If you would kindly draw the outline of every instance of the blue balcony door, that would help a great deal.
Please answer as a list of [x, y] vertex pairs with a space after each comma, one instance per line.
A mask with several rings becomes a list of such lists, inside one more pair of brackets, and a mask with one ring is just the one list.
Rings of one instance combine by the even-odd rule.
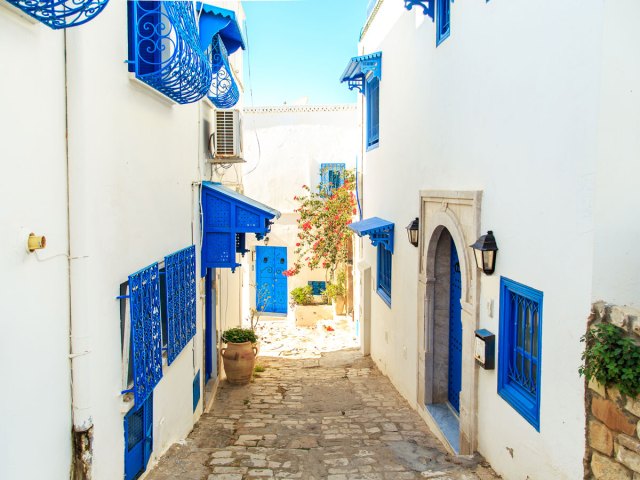
[[134, 480], [140, 477], [146, 469], [152, 451], [153, 443], [153, 394], [151, 394], [142, 405], [137, 405], [125, 416], [124, 423], [125, 447], [125, 480]]
[[451, 244], [450, 275], [449, 330], [449, 338], [448, 387], [448, 400], [455, 411], [459, 413], [459, 399], [461, 388], [462, 354], [462, 333], [461, 310], [461, 296], [462, 290], [460, 264], [455, 244], [452, 239]]
[[274, 313], [287, 314], [287, 277], [282, 274], [287, 268], [287, 247], [276, 247], [256, 246], [256, 308], [260, 311]]

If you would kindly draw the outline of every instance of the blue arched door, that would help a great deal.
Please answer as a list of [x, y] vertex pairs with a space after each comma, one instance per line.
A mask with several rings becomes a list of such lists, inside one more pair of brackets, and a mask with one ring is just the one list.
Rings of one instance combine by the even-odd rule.
[[287, 314], [287, 277], [282, 274], [287, 268], [287, 247], [276, 247], [256, 246], [256, 307], [259, 311]]
[[448, 401], [457, 413], [459, 410], [459, 399], [461, 388], [462, 352], [462, 333], [461, 310], [461, 295], [462, 291], [461, 278], [461, 272], [458, 254], [454, 243], [452, 239], [451, 244], [450, 279], [449, 320], [449, 338]]

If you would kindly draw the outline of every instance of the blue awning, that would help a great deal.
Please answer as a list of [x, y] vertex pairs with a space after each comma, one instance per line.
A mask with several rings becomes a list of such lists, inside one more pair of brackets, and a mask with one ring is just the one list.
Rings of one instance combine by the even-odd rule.
[[362, 93], [365, 79], [372, 77], [376, 77], [380, 80], [381, 76], [382, 52], [376, 52], [374, 53], [351, 58], [340, 79], [340, 83], [348, 82], [349, 88], [352, 89], [356, 88]]
[[248, 232], [254, 234], [259, 239], [268, 234], [271, 226], [272, 220], [280, 217], [280, 212], [218, 183], [210, 182], [203, 182], [201, 195], [203, 239], [202, 244], [201, 267], [201, 275], [205, 276], [207, 268], [229, 268], [233, 270], [240, 265], [236, 260], [236, 253], [244, 254], [245, 237]]
[[359, 236], [369, 236], [371, 241], [374, 246], [378, 246], [380, 244], [384, 244], [386, 249], [393, 253], [394, 241], [393, 242], [394, 232], [394, 223], [377, 217], [372, 217], [361, 221], [352, 223], [348, 227]]
[[201, 47], [206, 51], [210, 46], [215, 35], [219, 34], [224, 44], [229, 55], [233, 53], [239, 48], [245, 49], [245, 43], [241, 28], [238, 23], [234, 11], [210, 5], [206, 3], [197, 2], [197, 11], [201, 13], [199, 19], [200, 39]]

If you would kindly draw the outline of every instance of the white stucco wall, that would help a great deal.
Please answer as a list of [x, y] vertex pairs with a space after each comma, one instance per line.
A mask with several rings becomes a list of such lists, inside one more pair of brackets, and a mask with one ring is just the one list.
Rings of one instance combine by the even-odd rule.
[[[629, 35], [602, 41], [602, 3], [577, 1], [533, 3], [522, 0], [511, 2], [472, 2], [452, 5], [450, 38], [435, 49], [435, 24], [418, 9], [407, 13], [400, 3], [385, 1], [361, 43], [361, 52], [383, 51], [380, 93], [380, 145], [364, 158], [364, 217], [377, 216], [396, 222], [391, 309], [373, 292], [372, 297], [372, 356], [408, 400], [417, 401], [417, 278], [419, 251], [407, 242], [404, 227], [419, 213], [419, 190], [482, 190], [481, 231], [494, 230], [500, 250], [495, 274], [481, 277], [480, 315], [476, 327], [499, 333], [499, 276], [505, 276], [544, 292], [543, 323], [541, 426], [539, 433], [497, 394], [497, 371], [478, 371], [478, 449], [505, 478], [581, 478], [584, 431], [583, 383], [577, 374], [582, 346], [578, 340], [585, 328], [592, 296], [594, 236], [602, 227], [594, 227], [593, 195], [595, 183], [602, 184], [600, 164], [614, 156], [609, 148], [615, 137], [603, 139], [598, 130], [607, 119], [600, 116], [602, 51], [606, 47], [608, 62], [623, 61], [633, 56]], [[621, 207], [623, 191], [606, 176], [629, 176], [630, 159], [637, 150], [637, 116], [628, 104], [628, 118], [617, 118], [610, 135], [622, 135], [625, 157], [615, 161], [615, 171], [604, 175], [602, 216], [610, 213], [609, 190], [620, 191], [615, 207]], [[620, 279], [614, 280], [611, 258], [603, 251], [601, 294], [615, 298], [614, 290], [631, 298], [632, 278], [624, 290], [617, 289]], [[608, 95], [622, 103], [627, 95], [621, 87], [637, 83], [636, 67], [621, 78], [608, 77], [613, 84]], [[363, 257], [373, 268], [375, 289], [375, 250], [365, 239]], [[632, 207], [627, 204], [607, 222], [619, 226], [618, 218], [631, 218]], [[614, 12], [634, 18], [635, 11], [620, 5]], [[634, 234], [621, 241], [628, 252]], [[599, 242], [605, 243], [613, 233], [609, 228]], [[636, 226], [627, 223], [630, 232], [637, 232]], [[638, 274], [630, 264], [629, 276]], [[615, 116], [613, 105], [606, 115]], [[487, 305], [493, 303], [492, 317]]]
[[[360, 114], [355, 105], [285, 105], [281, 106], [246, 108], [244, 112], [244, 151], [247, 162], [244, 166], [244, 182], [246, 194], [280, 211], [282, 215], [271, 228], [269, 246], [287, 246], [288, 266], [292, 266], [296, 258], [294, 252], [297, 241], [297, 215], [293, 210], [299, 206], [293, 197], [303, 195], [302, 184], [315, 189], [320, 181], [321, 163], [344, 163], [347, 169], [355, 169], [361, 139]], [[326, 271], [322, 269], [311, 271], [305, 268], [297, 275], [288, 279], [288, 290], [305, 285], [311, 280], [326, 281]], [[255, 285], [255, 271], [251, 263], [251, 254], [247, 254], [245, 284]], [[255, 305], [255, 288], [246, 293], [245, 305]], [[247, 237], [248, 247], [255, 251], [255, 246], [264, 244]]]
[[[0, 358], [4, 394], [1, 399], [3, 447], [0, 452], [0, 478], [13, 479], [68, 478], [71, 459], [71, 428], [69, 354], [69, 299], [66, 168], [64, 117], [64, 51], [63, 34], [22, 18], [0, 5], [0, 54], [3, 64], [0, 80], [0, 157], [4, 172], [0, 177], [0, 235], [3, 247], [0, 253], [0, 296], [2, 300]], [[25, 251], [29, 232], [47, 236], [47, 248], [30, 254]]]

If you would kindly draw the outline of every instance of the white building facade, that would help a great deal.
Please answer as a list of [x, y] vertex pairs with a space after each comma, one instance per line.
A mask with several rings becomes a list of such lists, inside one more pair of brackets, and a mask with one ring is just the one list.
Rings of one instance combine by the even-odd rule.
[[[640, 231], [634, 216], [640, 206], [631, 186], [637, 175], [639, 105], [635, 92], [640, 85], [640, 62], [634, 48], [640, 38], [632, 20], [640, 17], [640, 6], [633, 2], [502, 2], [405, 1], [379, 0], [368, 19], [360, 40], [360, 55], [349, 62], [341, 80], [361, 90], [363, 137], [362, 198], [365, 223], [353, 225], [361, 236], [358, 253], [360, 294], [355, 308], [369, 331], [372, 358], [451, 450], [464, 455], [479, 451], [504, 478], [582, 479], [585, 448], [584, 380], [577, 374], [591, 305], [600, 300], [619, 305], [637, 306], [640, 256], [633, 247]], [[495, 271], [489, 276], [476, 267], [472, 244], [492, 230], [499, 249]], [[479, 354], [477, 335], [495, 335], [495, 368], [483, 368], [473, 355]], [[419, 217], [419, 247], [409, 244], [404, 226]]]
[[[6, 247], [1, 255], [4, 329], [1, 351], [8, 394], [1, 403], [6, 447], [0, 455], [0, 477], [8, 479], [65, 478], [136, 478], [174, 442], [184, 439], [212, 398], [220, 374], [217, 345], [220, 331], [241, 324], [241, 274], [230, 269], [236, 265], [236, 236], [268, 233], [268, 223], [245, 228], [233, 223], [217, 227], [203, 200], [214, 194], [232, 208], [248, 208], [250, 214], [272, 218], [278, 214], [234, 193], [243, 186], [240, 170], [214, 168], [210, 161], [217, 149], [211, 142], [219, 111], [241, 110], [244, 13], [238, 0], [201, 5], [194, 2], [104, 2], [92, 13], [90, 2], [73, 2], [82, 12], [57, 23], [20, 0], [0, 1], [0, 49], [7, 66], [0, 82], [0, 134], [5, 168], [0, 193], [4, 205], [0, 230]], [[209, 251], [200, 254], [211, 224], [234, 242], [226, 263], [213, 261]], [[158, 27], [151, 37], [157, 46], [170, 46], [152, 53], [142, 45], [144, 17]], [[43, 249], [27, 252], [28, 234], [47, 237]], [[182, 42], [190, 58], [180, 57], [170, 45]]]

